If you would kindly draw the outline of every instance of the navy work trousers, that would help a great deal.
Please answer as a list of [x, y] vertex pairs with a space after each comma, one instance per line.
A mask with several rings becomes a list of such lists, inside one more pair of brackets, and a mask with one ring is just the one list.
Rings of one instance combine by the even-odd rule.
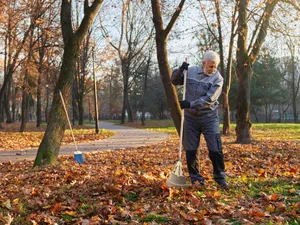
[[222, 144], [220, 135], [219, 120], [218, 114], [217, 110], [207, 110], [203, 111], [196, 116], [191, 116], [187, 113], [185, 114], [184, 131], [184, 145], [186, 152], [186, 156], [189, 175], [192, 183], [195, 183], [197, 180], [200, 184], [204, 184], [204, 178], [200, 175], [199, 170], [199, 164], [198, 159], [197, 152], [200, 142], [200, 135], [203, 134], [206, 141], [210, 159], [213, 165], [213, 176], [215, 181], [220, 184], [224, 183], [226, 180], [224, 161], [222, 149]]

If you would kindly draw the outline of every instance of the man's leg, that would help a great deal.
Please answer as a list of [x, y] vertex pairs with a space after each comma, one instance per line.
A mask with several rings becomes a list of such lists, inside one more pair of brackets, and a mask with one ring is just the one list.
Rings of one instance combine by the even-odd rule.
[[204, 178], [200, 175], [199, 170], [199, 163], [197, 151], [200, 141], [200, 137], [201, 131], [198, 124], [196, 120], [190, 117], [186, 116], [184, 126], [184, 145], [186, 152], [186, 157], [188, 170], [189, 174], [192, 184], [193, 184], [198, 181], [202, 186], [204, 183]]
[[[209, 157], [212, 162], [213, 166], [213, 172], [214, 176], [213, 176], [215, 181], [222, 186], [227, 185], [226, 180], [225, 169], [223, 152], [222, 151], [222, 144], [220, 135], [219, 122], [218, 113], [215, 111], [203, 116], [207, 118], [204, 118], [206, 122], [202, 124], [203, 133], [207, 144], [207, 146], [209, 153]], [[226, 188], [227, 190], [227, 187], [223, 187]]]

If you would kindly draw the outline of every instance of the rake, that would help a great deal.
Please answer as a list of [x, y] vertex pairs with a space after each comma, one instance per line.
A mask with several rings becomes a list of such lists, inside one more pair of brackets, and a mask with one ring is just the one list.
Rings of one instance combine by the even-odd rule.
[[[182, 164], [181, 159], [182, 150], [183, 142], [183, 135], [184, 115], [184, 109], [181, 110], [182, 115], [181, 117], [180, 136], [179, 154], [178, 156], [179, 158], [174, 167], [171, 173], [166, 182], [166, 185], [169, 187], [180, 187], [185, 188], [189, 186], [186, 182], [186, 180], [185, 176], [183, 176]], [[183, 71], [184, 75], [183, 92], [183, 100], [185, 100], [186, 90], [186, 84], [187, 74], [187, 70], [185, 70]], [[184, 60], [187, 61], [187, 60], [188, 59]]]
[[59, 92], [60, 96], [63, 106], [67, 119], [69, 126], [71, 132], [75, 147], [76, 151], [74, 153], [74, 157], [75, 161], [79, 163], [80, 164], [84, 163], [84, 158], [81, 151], [78, 151], [78, 149], [75, 139], [72, 128], [69, 118], [65, 103], [61, 92], [59, 89]]

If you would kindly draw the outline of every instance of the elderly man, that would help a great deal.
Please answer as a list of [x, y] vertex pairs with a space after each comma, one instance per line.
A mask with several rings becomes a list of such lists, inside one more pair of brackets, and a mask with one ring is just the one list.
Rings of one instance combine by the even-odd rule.
[[222, 91], [223, 79], [217, 68], [220, 61], [219, 55], [213, 51], [207, 51], [204, 56], [202, 66], [198, 66], [188, 67], [189, 63], [183, 62], [180, 68], [174, 70], [172, 76], [172, 83], [175, 85], [183, 85], [184, 77], [183, 71], [187, 69], [186, 90], [186, 99], [180, 102], [181, 109], [185, 109], [184, 136], [184, 145], [186, 152], [187, 165], [189, 174], [192, 184], [199, 182], [200, 185], [204, 185], [204, 178], [200, 175], [198, 167], [199, 167], [197, 152], [200, 142], [200, 135], [203, 134], [206, 142], [209, 153], [209, 157], [212, 162], [213, 168], [213, 179], [224, 189], [229, 191], [229, 186], [226, 181], [225, 169], [222, 148], [222, 144], [220, 135], [218, 111], [218, 99]]

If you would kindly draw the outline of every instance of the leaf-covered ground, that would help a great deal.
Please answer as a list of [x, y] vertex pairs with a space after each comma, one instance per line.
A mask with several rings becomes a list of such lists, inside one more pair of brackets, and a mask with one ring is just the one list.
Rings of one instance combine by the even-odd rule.
[[[202, 175], [206, 177], [205, 187], [192, 187], [185, 189], [168, 188], [165, 183], [176, 161], [178, 152], [178, 139], [173, 129], [174, 137], [161, 144], [135, 149], [130, 149], [114, 151], [103, 151], [96, 154], [85, 154], [86, 164], [81, 165], [75, 164], [73, 159], [69, 157], [60, 157], [58, 165], [38, 168], [32, 168], [32, 162], [6, 163], [0, 164], [0, 224], [104, 224], [252, 224], [299, 224], [300, 207], [299, 158], [300, 143], [299, 139], [279, 140], [259, 140], [247, 145], [234, 144], [234, 136], [223, 136], [223, 148], [225, 156], [226, 169], [231, 189], [227, 192], [218, 189], [212, 178], [212, 167], [204, 144], [200, 147], [201, 154], [200, 158]], [[268, 138], [268, 129], [262, 134]], [[184, 174], [188, 175], [184, 162]]]
[[[36, 123], [28, 123], [27, 127], [25, 132], [19, 132], [20, 127], [20, 123], [8, 124], [2, 123], [6, 127], [2, 130], [0, 130], [0, 151], [7, 150], [16, 150], [33, 148], [38, 147], [43, 137], [46, 126], [44, 123], [40, 128], [35, 127]], [[74, 126], [73, 131], [76, 142], [80, 143], [98, 140], [107, 138], [113, 135], [113, 132], [106, 130], [100, 129], [99, 134], [96, 134], [94, 128], [90, 126]], [[62, 144], [66, 144], [73, 143], [71, 132], [69, 129], [67, 129], [63, 139]]]

